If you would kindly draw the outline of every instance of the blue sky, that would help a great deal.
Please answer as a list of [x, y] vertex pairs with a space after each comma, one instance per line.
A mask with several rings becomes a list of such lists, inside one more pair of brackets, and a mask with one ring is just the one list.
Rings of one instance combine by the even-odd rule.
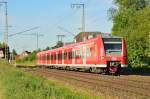
[[[54, 46], [56, 43], [57, 39], [56, 35], [61, 34], [63, 34], [67, 36], [64, 38], [64, 42], [73, 41], [73, 36], [70, 34], [59, 28], [60, 27], [62, 27], [74, 34], [78, 34], [80, 32], [81, 22], [81, 9], [73, 9], [71, 8], [71, 4], [76, 3], [85, 3], [86, 9], [85, 7], [86, 23], [86, 31], [100, 31], [106, 33], [111, 33], [112, 23], [111, 21], [108, 21], [108, 17], [107, 12], [108, 9], [113, 6], [112, 0], [7, 0], [8, 2], [8, 15], [9, 23], [12, 27], [9, 28], [9, 34], [11, 34], [19, 32], [38, 26], [39, 28], [35, 30], [23, 33], [25, 34], [29, 34], [36, 33], [42, 34], [45, 36], [39, 37], [39, 47], [42, 49], [48, 46]], [[23, 35], [15, 35], [17, 36], [9, 37], [9, 43], [10, 49], [15, 49], [20, 53], [25, 50], [27, 50], [31, 51], [35, 49], [36, 49], [36, 38], [35, 36]], [[3, 37], [2, 33], [4, 32], [4, 10], [4, 6], [0, 6], [0, 29], [1, 34], [0, 37], [1, 42], [3, 41]]]

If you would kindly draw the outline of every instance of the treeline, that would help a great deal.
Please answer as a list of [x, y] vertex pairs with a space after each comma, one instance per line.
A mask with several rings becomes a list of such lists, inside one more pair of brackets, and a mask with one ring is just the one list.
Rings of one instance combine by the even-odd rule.
[[37, 52], [40, 52], [38, 51], [33, 51], [32, 53], [22, 59], [17, 59], [16, 62], [18, 63], [31, 62], [35, 62]]
[[[36, 60], [36, 54], [41, 51], [44, 51], [57, 48], [60, 47], [64, 46], [63, 45], [63, 42], [59, 41], [60, 42], [57, 42], [55, 46], [51, 47], [47, 47], [44, 49], [43, 50], [39, 49], [32, 52], [27, 56], [22, 59], [17, 59], [16, 62], [19, 63], [27, 63], [25, 62], [33, 63], [34, 64]], [[13, 50], [13, 53], [16, 53], [15, 50]], [[16, 55], [18, 54], [14, 54]]]
[[110, 18], [113, 22], [113, 30], [112, 28], [113, 35], [122, 36], [126, 39], [128, 52], [128, 57], [129, 65], [132, 66], [141, 66], [150, 65], [150, 0], [113, 0], [115, 7], [110, 8], [109, 10]]

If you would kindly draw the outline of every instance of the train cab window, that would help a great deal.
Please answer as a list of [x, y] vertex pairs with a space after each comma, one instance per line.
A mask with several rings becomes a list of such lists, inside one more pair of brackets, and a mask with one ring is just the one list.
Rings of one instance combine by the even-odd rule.
[[122, 49], [122, 39], [120, 38], [107, 38], [103, 39], [104, 41], [104, 47], [107, 55], [121, 55]]

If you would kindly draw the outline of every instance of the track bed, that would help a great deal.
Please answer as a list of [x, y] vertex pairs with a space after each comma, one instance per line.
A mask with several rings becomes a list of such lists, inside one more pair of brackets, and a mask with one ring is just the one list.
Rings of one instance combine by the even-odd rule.
[[27, 68], [24, 70], [35, 74], [40, 75], [46, 78], [47, 79], [55, 79], [74, 86], [81, 89], [90, 91], [92, 93], [90, 94], [100, 95], [105, 99], [144, 99], [149, 99], [150, 97], [150, 76], [146, 76], [130, 75], [113, 76], [96, 74], [81, 72], [70, 71], [53, 69], [43, 68]]

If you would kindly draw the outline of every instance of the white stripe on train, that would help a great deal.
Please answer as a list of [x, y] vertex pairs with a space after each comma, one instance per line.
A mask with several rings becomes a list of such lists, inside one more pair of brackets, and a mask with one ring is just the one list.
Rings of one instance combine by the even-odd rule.
[[[99, 67], [104, 68], [108, 66], [105, 64], [100, 65], [86, 64], [87, 65], [81, 64], [36, 64], [38, 65], [42, 66], [40, 65], [45, 66], [65, 66], [78, 67], [83, 68], [81, 67], [85, 68], [88, 67], [86, 68], [93, 67]], [[125, 64], [121, 64], [121, 67], [127, 67], [129, 66]]]

